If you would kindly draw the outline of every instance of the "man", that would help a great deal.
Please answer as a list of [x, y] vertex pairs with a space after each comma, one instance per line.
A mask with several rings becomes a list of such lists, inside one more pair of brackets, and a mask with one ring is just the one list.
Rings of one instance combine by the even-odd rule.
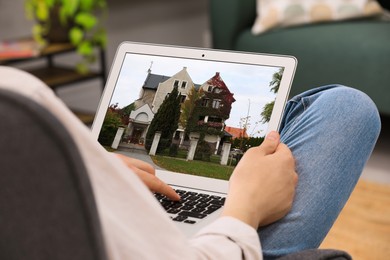
[[325, 236], [350, 195], [374, 146], [380, 131], [380, 120], [374, 104], [366, 95], [356, 90], [341, 86], [328, 86], [311, 90], [290, 100], [287, 105], [279, 134], [271, 131], [261, 146], [249, 149], [236, 168], [230, 180], [229, 192], [221, 217], [189, 240], [178, 230], [154, 198], [149, 190], [162, 193], [175, 200], [180, 198], [170, 187], [158, 180], [150, 166], [137, 160], [108, 153], [91, 136], [90, 132], [40, 80], [24, 72], [12, 68], [0, 67], [0, 87], [29, 97], [48, 109], [63, 123], [73, 137], [84, 160], [94, 191], [103, 230], [106, 248], [110, 259], [252, 259], [273, 258], [310, 248], [316, 248]]

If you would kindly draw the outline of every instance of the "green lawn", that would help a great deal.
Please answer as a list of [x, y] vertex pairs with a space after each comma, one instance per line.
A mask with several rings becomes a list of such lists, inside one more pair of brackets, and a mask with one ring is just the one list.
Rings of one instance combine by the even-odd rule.
[[230, 166], [223, 166], [217, 163], [210, 162], [196, 161], [198, 160], [191, 161], [187, 161], [183, 159], [179, 159], [171, 157], [161, 156], [157, 155], [152, 157], [152, 161], [153, 160], [155, 164], [167, 170], [177, 172], [185, 173], [200, 176], [228, 180], [233, 171], [234, 167]]

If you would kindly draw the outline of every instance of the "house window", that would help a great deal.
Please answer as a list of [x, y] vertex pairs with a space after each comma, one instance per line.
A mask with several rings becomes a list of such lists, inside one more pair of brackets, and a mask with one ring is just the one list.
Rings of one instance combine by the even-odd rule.
[[217, 94], [222, 92], [223, 91], [219, 88], [216, 87], [213, 89], [214, 93], [218, 93]]
[[202, 100], [202, 102], [201, 106], [206, 107], [207, 107], [209, 103], [209, 99], [206, 98]]
[[208, 122], [216, 122], [221, 123], [222, 122], [222, 118], [216, 117], [214, 116], [210, 116]]
[[171, 93], [167, 93], [165, 97], [166, 100], [169, 96], [170, 94]]
[[222, 118], [211, 116], [210, 116], [208, 120], [208, 126], [220, 129], [223, 127]]
[[213, 99], [212, 106], [212, 107], [217, 109], [221, 106], [220, 105], [221, 100], [215, 99], [214, 101]]
[[180, 97], [180, 101], [181, 103], [185, 102], [186, 98], [186, 95], [181, 95]]
[[208, 87], [208, 92], [211, 92], [213, 87], [210, 85]]
[[187, 82], [185, 81], [183, 81], [181, 85], [181, 88], [184, 89], [186, 88]]
[[174, 83], [174, 87], [179, 87], [179, 80], [175, 80]]

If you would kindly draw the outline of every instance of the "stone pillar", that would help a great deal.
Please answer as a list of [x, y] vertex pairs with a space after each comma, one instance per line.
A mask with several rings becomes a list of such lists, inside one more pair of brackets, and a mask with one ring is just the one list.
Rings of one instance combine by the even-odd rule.
[[149, 122], [145, 130], [144, 131], [142, 136], [144, 139], [145, 140], [144, 143], [146, 142], [146, 135], [148, 131], [150, 124], [150, 122]]
[[223, 165], [227, 165], [228, 160], [231, 146], [231, 143], [226, 142], [224, 143], [223, 144], [222, 149], [221, 160], [220, 164]]
[[190, 148], [187, 155], [187, 161], [192, 161], [194, 157], [196, 149], [198, 143], [198, 139], [191, 139], [190, 144]]
[[221, 138], [222, 137], [218, 136], [216, 147], [215, 151], [214, 152], [215, 155], [217, 155], [219, 148], [221, 140]]
[[183, 143], [185, 136], [185, 132], [183, 131], [184, 132], [180, 132], [180, 140], [179, 147], [181, 147]]
[[111, 148], [116, 149], [118, 148], [120, 142], [125, 129], [124, 127], [119, 127], [117, 131], [116, 135], [113, 142], [111, 146]]
[[156, 131], [154, 136], [153, 141], [151, 148], [149, 152], [149, 155], [153, 155], [153, 157], [156, 153], [157, 149], [160, 139], [161, 135], [161, 131]]

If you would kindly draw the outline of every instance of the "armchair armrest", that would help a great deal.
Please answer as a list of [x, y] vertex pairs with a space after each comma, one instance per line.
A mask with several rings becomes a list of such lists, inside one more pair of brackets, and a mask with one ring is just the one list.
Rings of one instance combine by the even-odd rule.
[[256, 17], [256, 0], [209, 0], [209, 11], [212, 34], [213, 47], [220, 49], [234, 49], [234, 40], [243, 29], [251, 27]]

